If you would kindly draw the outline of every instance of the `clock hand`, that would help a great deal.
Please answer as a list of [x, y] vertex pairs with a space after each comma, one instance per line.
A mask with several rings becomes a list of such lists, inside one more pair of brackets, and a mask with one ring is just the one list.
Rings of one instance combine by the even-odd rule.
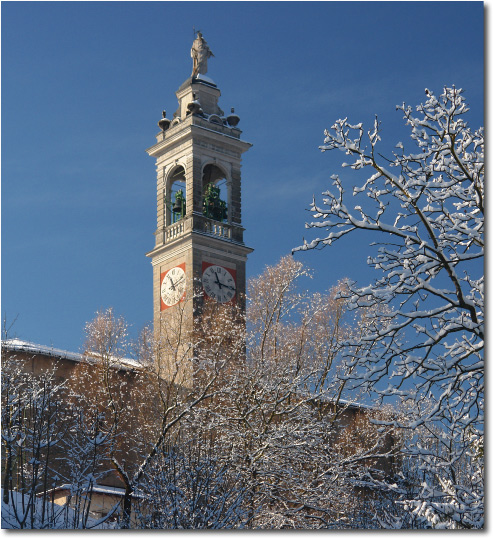
[[223, 287], [228, 288], [234, 291], [235, 291], [235, 287], [224, 284], [222, 284]]
[[215, 273], [216, 281], [217, 285], [218, 284], [220, 288], [221, 289], [223, 285], [222, 284], [219, 280], [218, 277], [217, 273]]
[[170, 275], [169, 278], [169, 279], [171, 283], [171, 288], [172, 286], [173, 291], [176, 291], [176, 289], [171, 277]]

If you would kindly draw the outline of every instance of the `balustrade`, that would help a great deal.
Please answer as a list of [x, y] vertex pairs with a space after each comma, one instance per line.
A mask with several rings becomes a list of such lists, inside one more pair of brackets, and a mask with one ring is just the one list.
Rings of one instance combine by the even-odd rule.
[[[194, 216], [194, 224], [193, 229], [217, 237], [231, 240], [233, 237], [232, 226], [226, 223], [223, 223], [202, 217]], [[187, 218], [185, 219], [181, 219], [177, 222], [168, 226], [165, 231], [165, 243], [173, 242], [182, 236], [188, 231], [192, 231], [192, 219]]]
[[176, 239], [184, 233], [185, 229], [183, 220], [181, 220], [169, 226], [166, 230], [166, 235], [165, 242], [167, 243], [172, 241]]
[[205, 221], [205, 229], [206, 233], [220, 237], [224, 238], [231, 239], [231, 228], [227, 224], [223, 224], [218, 222], [210, 221]]

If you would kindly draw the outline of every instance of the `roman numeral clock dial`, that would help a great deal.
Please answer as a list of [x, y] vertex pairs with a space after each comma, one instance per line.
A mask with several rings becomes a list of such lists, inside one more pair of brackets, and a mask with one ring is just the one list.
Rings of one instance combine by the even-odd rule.
[[175, 305], [184, 298], [186, 285], [185, 264], [181, 264], [161, 274], [161, 287], [160, 291], [161, 297], [161, 310], [165, 310], [165, 309]]
[[220, 303], [227, 303], [234, 300], [236, 297], [236, 270], [228, 269], [218, 265], [208, 264], [203, 263], [202, 285], [206, 296]]

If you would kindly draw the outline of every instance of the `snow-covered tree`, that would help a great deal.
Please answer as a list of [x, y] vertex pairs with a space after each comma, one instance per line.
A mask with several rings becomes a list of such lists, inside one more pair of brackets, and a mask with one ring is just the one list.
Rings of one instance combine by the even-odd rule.
[[[238, 473], [245, 488], [244, 506], [247, 518], [244, 524], [250, 528], [321, 528], [354, 526], [350, 512], [358, 513], [364, 493], [357, 494], [357, 488], [369, 483], [365, 477], [378, 468], [384, 475], [392, 470], [388, 429], [380, 429], [369, 421], [370, 411], [342, 398], [349, 398], [344, 392], [345, 382], [337, 379], [339, 346], [344, 337], [348, 337], [351, 331], [344, 300], [335, 297], [344, 284], [326, 294], [310, 294], [301, 290], [300, 279], [310, 274], [302, 263], [286, 257], [249, 282], [248, 292], [247, 357], [225, 373], [221, 391], [209, 406], [198, 410], [195, 419], [198, 424], [206, 425], [215, 432], [216, 451], [230, 470]], [[379, 410], [380, 419], [385, 415]]]
[[[244, 323], [238, 320], [232, 310], [218, 305], [204, 305], [200, 319], [191, 332], [186, 313], [188, 308], [185, 302], [176, 306], [172, 316], [167, 316], [162, 322], [160, 335], [156, 338], [145, 328], [138, 342], [132, 346], [128, 343], [126, 322], [115, 316], [111, 309], [97, 313], [95, 319], [86, 325], [85, 360], [81, 362], [69, 382], [74, 410], [82, 409], [80, 430], [85, 437], [87, 432], [97, 432], [95, 439], [100, 440], [99, 451], [105, 450], [104, 461], [100, 461], [99, 472], [114, 472], [124, 490], [120, 513], [122, 528], [133, 526], [133, 506], [140, 484], [152, 482], [157, 459], [162, 458], [163, 446], [179, 446], [181, 436], [189, 442], [192, 437], [187, 420], [196, 407], [206, 405], [216, 393], [224, 370], [244, 352]], [[134, 353], [136, 361], [126, 357], [130, 352]]]
[[[104, 440], [100, 447], [104, 450], [104, 457], [100, 462], [99, 473], [112, 473], [118, 477], [119, 482], [125, 493], [121, 505], [121, 519], [123, 528], [128, 528], [130, 524], [133, 485], [130, 474], [137, 464], [142, 448], [142, 430], [135, 416], [139, 401], [146, 398], [145, 385], [137, 372], [124, 362], [128, 346], [127, 325], [123, 318], [115, 316], [111, 308], [97, 313], [95, 319], [86, 324], [85, 358], [76, 368], [68, 382], [71, 391], [72, 407], [75, 415], [79, 417], [78, 434], [84, 436], [85, 432], [93, 432], [92, 438]], [[88, 491], [92, 485], [90, 479], [88, 483]], [[77, 446], [77, 440], [72, 448]]]
[[[362, 182], [352, 188], [352, 197], [348, 197], [347, 179], [332, 175], [334, 189], [323, 193], [322, 204], [314, 200], [311, 206], [314, 220], [306, 227], [326, 233], [293, 250], [300, 251], [323, 247], [355, 232], [367, 233], [378, 249], [367, 261], [382, 275], [367, 287], [349, 283], [347, 293], [341, 293], [352, 309], [372, 309], [372, 316], [361, 316], [359, 338], [348, 339], [345, 349], [346, 373], [343, 377], [383, 398], [398, 397], [408, 404], [408, 413], [396, 425], [412, 430], [425, 429], [432, 431], [439, 449], [424, 447], [412, 435], [406, 449], [423, 473], [420, 495], [408, 502], [434, 526], [482, 527], [482, 473], [478, 459], [469, 456], [472, 444], [482, 446], [483, 425], [484, 257], [484, 149], [483, 127], [473, 131], [464, 118], [468, 110], [462, 90], [451, 87], [438, 96], [426, 89], [427, 101], [414, 109], [404, 104], [399, 107], [410, 130], [412, 151], [398, 141], [391, 156], [385, 158], [379, 152], [380, 124], [377, 118], [366, 139], [363, 124], [352, 125], [345, 119], [339, 120], [327, 132], [322, 152], [338, 148], [353, 159], [342, 166], [352, 168], [355, 180], [364, 175]], [[464, 479], [464, 473], [457, 474], [454, 467], [459, 460], [475, 462], [468, 472], [474, 473], [474, 481]]]
[[137, 528], [172, 529], [221, 529], [242, 528], [247, 519], [244, 500], [246, 488], [242, 482], [241, 474], [233, 470], [224, 454], [220, 454], [208, 436], [194, 436], [191, 440], [171, 445], [161, 445], [159, 451], [150, 463], [136, 490]]
[[55, 526], [53, 509], [48, 491], [56, 485], [56, 470], [58, 460], [63, 452], [67, 427], [60, 399], [64, 384], [56, 381], [53, 369], [35, 376], [23, 367], [22, 361], [18, 361], [15, 356], [2, 356], [2, 506], [8, 506], [10, 527], [19, 528], [51, 528]]

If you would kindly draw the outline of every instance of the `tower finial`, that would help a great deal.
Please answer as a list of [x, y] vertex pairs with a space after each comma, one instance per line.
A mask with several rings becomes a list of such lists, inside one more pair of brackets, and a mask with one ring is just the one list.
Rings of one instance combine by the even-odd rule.
[[[207, 74], [207, 62], [208, 58], [214, 56], [207, 43], [203, 37], [201, 31], [198, 29], [196, 37], [193, 42], [191, 52], [191, 56], [193, 60], [193, 65], [192, 78], [200, 74]], [[194, 31], [195, 33], [195, 26]]]

